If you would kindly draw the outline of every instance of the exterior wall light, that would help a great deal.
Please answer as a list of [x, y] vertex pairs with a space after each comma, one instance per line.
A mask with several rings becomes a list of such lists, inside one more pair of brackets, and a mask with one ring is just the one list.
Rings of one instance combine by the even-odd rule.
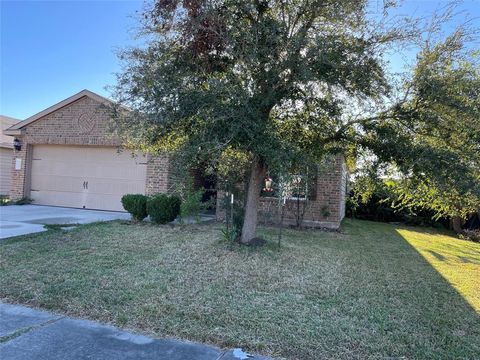
[[21, 151], [22, 145], [20, 140], [16, 138], [15, 138], [13, 142], [14, 149], [18, 151]]
[[273, 181], [270, 177], [266, 177], [268, 178], [265, 178], [265, 186], [263, 190], [263, 191], [267, 192], [271, 192], [273, 191], [272, 186]]

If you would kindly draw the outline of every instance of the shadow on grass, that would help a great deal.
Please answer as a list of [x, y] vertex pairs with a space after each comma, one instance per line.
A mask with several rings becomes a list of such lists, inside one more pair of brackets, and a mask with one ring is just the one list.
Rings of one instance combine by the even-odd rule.
[[440, 261], [445, 261], [446, 257], [436, 252], [431, 250], [427, 250], [427, 251]]
[[[448, 359], [458, 358], [471, 359], [480, 359], [480, 295], [479, 281], [480, 267], [477, 263], [480, 259], [480, 245], [455, 238], [448, 234], [420, 228], [362, 221], [346, 221], [344, 229], [348, 235], [355, 234], [360, 238], [357, 244], [351, 244], [358, 253], [364, 251], [363, 260], [357, 257], [354, 261], [360, 273], [364, 262], [369, 262], [368, 270], [377, 273], [368, 280], [380, 282], [374, 289], [377, 301], [373, 300], [372, 308], [375, 313], [384, 313], [387, 318], [386, 324], [403, 336], [394, 335], [390, 340], [398, 341], [395, 353], [389, 352], [389, 356], [405, 356], [409, 358]], [[362, 279], [362, 275], [354, 275], [357, 281]], [[374, 340], [386, 339], [382, 334]], [[382, 280], [385, 284], [382, 290]]]
[[480, 320], [480, 290], [479, 286], [480, 266], [480, 244], [473, 243], [455, 238], [449, 234], [436, 234], [430, 231], [423, 232], [421, 228], [414, 228], [406, 227], [396, 227], [393, 235], [402, 240], [406, 250], [421, 256], [416, 256], [420, 271], [415, 274], [415, 280], [424, 283], [425, 279], [430, 279], [428, 284], [433, 289], [440, 289], [445, 301], [452, 302], [447, 308], [454, 308], [459, 312]]

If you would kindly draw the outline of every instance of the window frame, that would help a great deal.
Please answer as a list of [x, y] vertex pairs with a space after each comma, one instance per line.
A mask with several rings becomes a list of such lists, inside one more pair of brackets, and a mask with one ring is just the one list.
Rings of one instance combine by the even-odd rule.
[[[317, 182], [316, 179], [318, 175], [317, 173], [311, 180], [310, 177], [309, 168], [308, 166], [306, 174], [298, 174], [300, 173], [289, 174], [288, 176], [291, 180], [289, 181], [293, 182], [292, 178], [299, 177], [302, 179], [299, 181], [304, 181], [305, 183], [303, 191], [305, 195], [303, 196], [283, 196], [280, 190], [285, 188], [282, 182], [284, 182], [281, 176], [275, 175], [267, 175], [263, 181], [264, 185], [267, 178], [272, 178], [272, 192], [266, 192], [264, 186], [261, 192], [260, 197], [266, 199], [283, 199], [297, 201], [311, 201], [315, 200], [316, 196], [316, 191], [315, 187]], [[292, 188], [295, 189], [296, 185], [293, 185]], [[292, 193], [295, 191], [290, 191], [288, 192]], [[301, 191], [296, 192], [300, 193]]]

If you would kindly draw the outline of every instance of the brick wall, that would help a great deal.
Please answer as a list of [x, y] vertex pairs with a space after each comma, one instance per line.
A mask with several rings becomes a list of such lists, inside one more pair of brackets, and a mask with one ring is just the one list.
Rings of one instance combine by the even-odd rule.
[[347, 191], [347, 180], [348, 174], [346, 162], [345, 162], [343, 157], [342, 156], [341, 161], [342, 171], [340, 185], [339, 183], [340, 189], [340, 201], [339, 199], [340, 207], [340, 222], [345, 216], [346, 199]]
[[[11, 169], [11, 186], [9, 195], [10, 199], [15, 200], [21, 199], [24, 195], [27, 196], [29, 195], [26, 188], [26, 176], [28, 165], [27, 156], [30, 156], [31, 148], [26, 144], [22, 144], [22, 148], [21, 151], [15, 150], [13, 151], [13, 155]], [[18, 171], [15, 167], [18, 158], [21, 162], [21, 166]]]
[[169, 160], [167, 156], [157, 157], [149, 156], [149, 160], [147, 166], [147, 172], [146, 195], [153, 195], [157, 193], [165, 193], [171, 191], [173, 186], [173, 182], [171, 174], [171, 165]]
[[[22, 141], [22, 151], [14, 151], [12, 166], [12, 178], [10, 194], [10, 198], [15, 200], [25, 196], [29, 196], [29, 177], [28, 173], [30, 164], [29, 158], [33, 145], [38, 144], [73, 145], [98, 146], [120, 146], [119, 139], [112, 134], [111, 124], [107, 110], [101, 103], [89, 97], [85, 96], [72, 103], [49, 114], [26, 126], [21, 136], [16, 136]], [[164, 157], [156, 158], [150, 157], [147, 167], [147, 176], [146, 193], [153, 193], [166, 191], [168, 184], [168, 159]], [[22, 158], [22, 166], [21, 170], [15, 170], [15, 158]]]
[[119, 140], [112, 133], [110, 128], [111, 124], [106, 109], [98, 102], [88, 97], [84, 97], [26, 126], [23, 138], [26, 143], [35, 144], [79, 145], [114, 146], [119, 145]]

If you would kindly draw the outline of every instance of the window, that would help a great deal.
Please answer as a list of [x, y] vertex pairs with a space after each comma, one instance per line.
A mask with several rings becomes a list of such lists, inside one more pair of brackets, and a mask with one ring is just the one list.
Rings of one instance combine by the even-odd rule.
[[306, 200], [309, 194], [308, 183], [308, 177], [304, 175], [300, 175], [296, 174], [297, 175], [290, 175], [283, 183], [283, 196], [284, 196], [290, 199], [301, 200]]
[[307, 170], [306, 174], [296, 174], [284, 176], [279, 176], [275, 174], [272, 174], [264, 179], [263, 188], [261, 194], [262, 197], [286, 197], [287, 199], [302, 200], [307, 200], [305, 199], [313, 200], [316, 192], [315, 189], [315, 176], [311, 176]]

